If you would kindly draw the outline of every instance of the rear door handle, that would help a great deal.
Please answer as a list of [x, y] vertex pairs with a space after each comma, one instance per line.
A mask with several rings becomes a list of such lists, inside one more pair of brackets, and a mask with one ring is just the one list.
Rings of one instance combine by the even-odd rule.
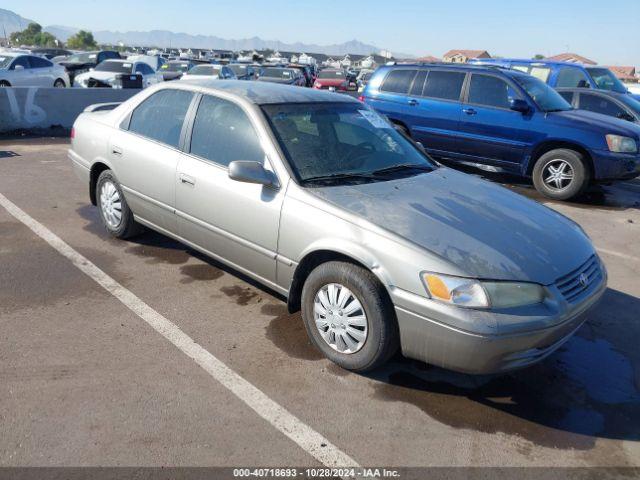
[[112, 146], [111, 150], [112, 154], [117, 156], [121, 156], [122, 154], [123, 153], [121, 148], [117, 146]]
[[182, 184], [186, 184], [194, 186], [195, 184], [195, 180], [194, 178], [183, 173], [180, 173], [179, 176], [180, 180]]
[[463, 111], [465, 114], [470, 115], [476, 115], [477, 113], [477, 111], [475, 109], [471, 108], [464, 108]]
[[413, 106], [419, 105], [418, 104], [419, 102], [418, 101], [414, 99], [410, 99], [409, 101], [408, 99], [408, 105]]

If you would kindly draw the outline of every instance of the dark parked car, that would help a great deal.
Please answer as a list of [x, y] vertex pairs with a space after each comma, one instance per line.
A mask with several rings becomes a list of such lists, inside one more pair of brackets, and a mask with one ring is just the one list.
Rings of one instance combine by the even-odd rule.
[[291, 64], [286, 68], [292, 68], [297, 70], [304, 76], [305, 80], [305, 87], [312, 87], [314, 80], [313, 74], [311, 68], [307, 65]]
[[534, 185], [544, 196], [563, 200], [577, 196], [593, 181], [607, 182], [637, 177], [640, 173], [640, 127], [625, 121], [586, 111], [573, 109], [555, 90], [539, 79], [516, 70], [477, 66], [418, 65], [383, 66], [375, 72], [363, 93], [363, 101], [385, 115], [414, 139], [420, 141], [433, 156], [449, 161], [463, 163], [493, 171], [503, 171], [533, 178]]
[[253, 65], [236, 63], [236, 64], [231, 63], [227, 66], [236, 74], [237, 79], [242, 80], [255, 80], [256, 78], [257, 70]]
[[559, 88], [558, 91], [573, 107], [577, 109], [590, 111], [637, 123], [640, 123], [640, 101], [627, 94], [608, 91], [580, 88]]
[[265, 67], [260, 70], [258, 81], [285, 84], [297, 86], [305, 86], [305, 80], [303, 75], [296, 69], [279, 67]]
[[183, 75], [196, 65], [196, 64], [190, 61], [184, 60], [174, 60], [168, 62], [161, 66], [159, 70], [163, 77], [164, 81], [168, 81], [180, 79]]
[[94, 68], [103, 61], [109, 59], [121, 59], [120, 54], [116, 51], [103, 50], [99, 51], [93, 51], [80, 53], [72, 55], [58, 62], [57, 63], [65, 67], [72, 85], [73, 84], [75, 76], [88, 71], [92, 68]]

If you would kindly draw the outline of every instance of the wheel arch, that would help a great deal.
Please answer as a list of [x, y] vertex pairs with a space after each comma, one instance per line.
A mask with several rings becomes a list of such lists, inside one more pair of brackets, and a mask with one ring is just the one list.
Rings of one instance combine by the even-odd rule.
[[101, 160], [99, 160], [92, 164], [90, 171], [89, 194], [92, 205], [97, 205], [96, 190], [97, 181], [101, 173], [106, 170], [110, 170], [111, 168], [109, 165]]
[[573, 150], [580, 153], [583, 157], [592, 179], [594, 175], [594, 168], [593, 159], [587, 148], [578, 143], [562, 140], [547, 140], [536, 145], [532, 151], [530, 158], [525, 171], [526, 176], [531, 177], [533, 172], [534, 167], [539, 158], [550, 151], [558, 149], [564, 149]]
[[287, 300], [287, 306], [290, 313], [298, 312], [301, 307], [301, 299], [302, 289], [306, 280], [311, 272], [319, 265], [332, 261], [340, 261], [353, 264], [369, 271], [376, 277], [383, 287], [384, 291], [388, 294], [385, 276], [378, 263], [370, 253], [363, 251], [353, 244], [353, 248], [346, 248], [333, 245], [325, 245], [311, 249], [303, 255], [294, 272]]

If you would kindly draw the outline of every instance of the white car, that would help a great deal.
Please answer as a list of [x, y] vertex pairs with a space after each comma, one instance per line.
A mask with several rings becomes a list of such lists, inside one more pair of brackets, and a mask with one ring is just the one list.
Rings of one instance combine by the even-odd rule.
[[201, 64], [193, 67], [180, 78], [184, 80], [197, 78], [231, 79], [235, 80], [237, 77], [231, 68], [225, 65], [213, 64]]
[[167, 61], [159, 55], [132, 55], [127, 57], [127, 60], [134, 62], [143, 62], [148, 64], [154, 71], [158, 71]]
[[70, 86], [69, 78], [64, 67], [53, 63], [42, 57], [16, 52], [6, 51], [0, 53], [0, 87], [66, 87]]
[[154, 71], [146, 62], [140, 61], [132, 62], [128, 60], [110, 59], [99, 63], [94, 69], [76, 76], [74, 80], [74, 86], [86, 88], [93, 86], [110, 86], [113, 88], [122, 88], [122, 75], [141, 75], [142, 79], [142, 88], [164, 81], [162, 75]]

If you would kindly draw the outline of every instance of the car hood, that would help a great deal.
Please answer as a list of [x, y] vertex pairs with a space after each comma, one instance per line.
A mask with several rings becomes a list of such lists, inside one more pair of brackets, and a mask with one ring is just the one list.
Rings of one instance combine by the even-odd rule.
[[610, 133], [628, 136], [635, 138], [640, 137], [640, 128], [633, 123], [610, 116], [584, 110], [568, 110], [566, 111], [549, 113], [549, 117], [558, 122], [571, 126], [575, 126], [579, 124], [594, 131], [603, 133], [605, 135]]
[[115, 72], [105, 71], [89, 71], [76, 76], [74, 81], [79, 82], [91, 78], [101, 81], [106, 82], [110, 81], [114, 81], [116, 77], [120, 73]]
[[311, 193], [392, 233], [398, 235], [453, 264], [468, 276], [487, 279], [526, 281], [548, 284], [580, 266], [595, 252], [589, 239], [575, 223], [555, 211], [495, 184], [441, 166], [434, 171], [403, 179], [354, 185], [310, 188]]

